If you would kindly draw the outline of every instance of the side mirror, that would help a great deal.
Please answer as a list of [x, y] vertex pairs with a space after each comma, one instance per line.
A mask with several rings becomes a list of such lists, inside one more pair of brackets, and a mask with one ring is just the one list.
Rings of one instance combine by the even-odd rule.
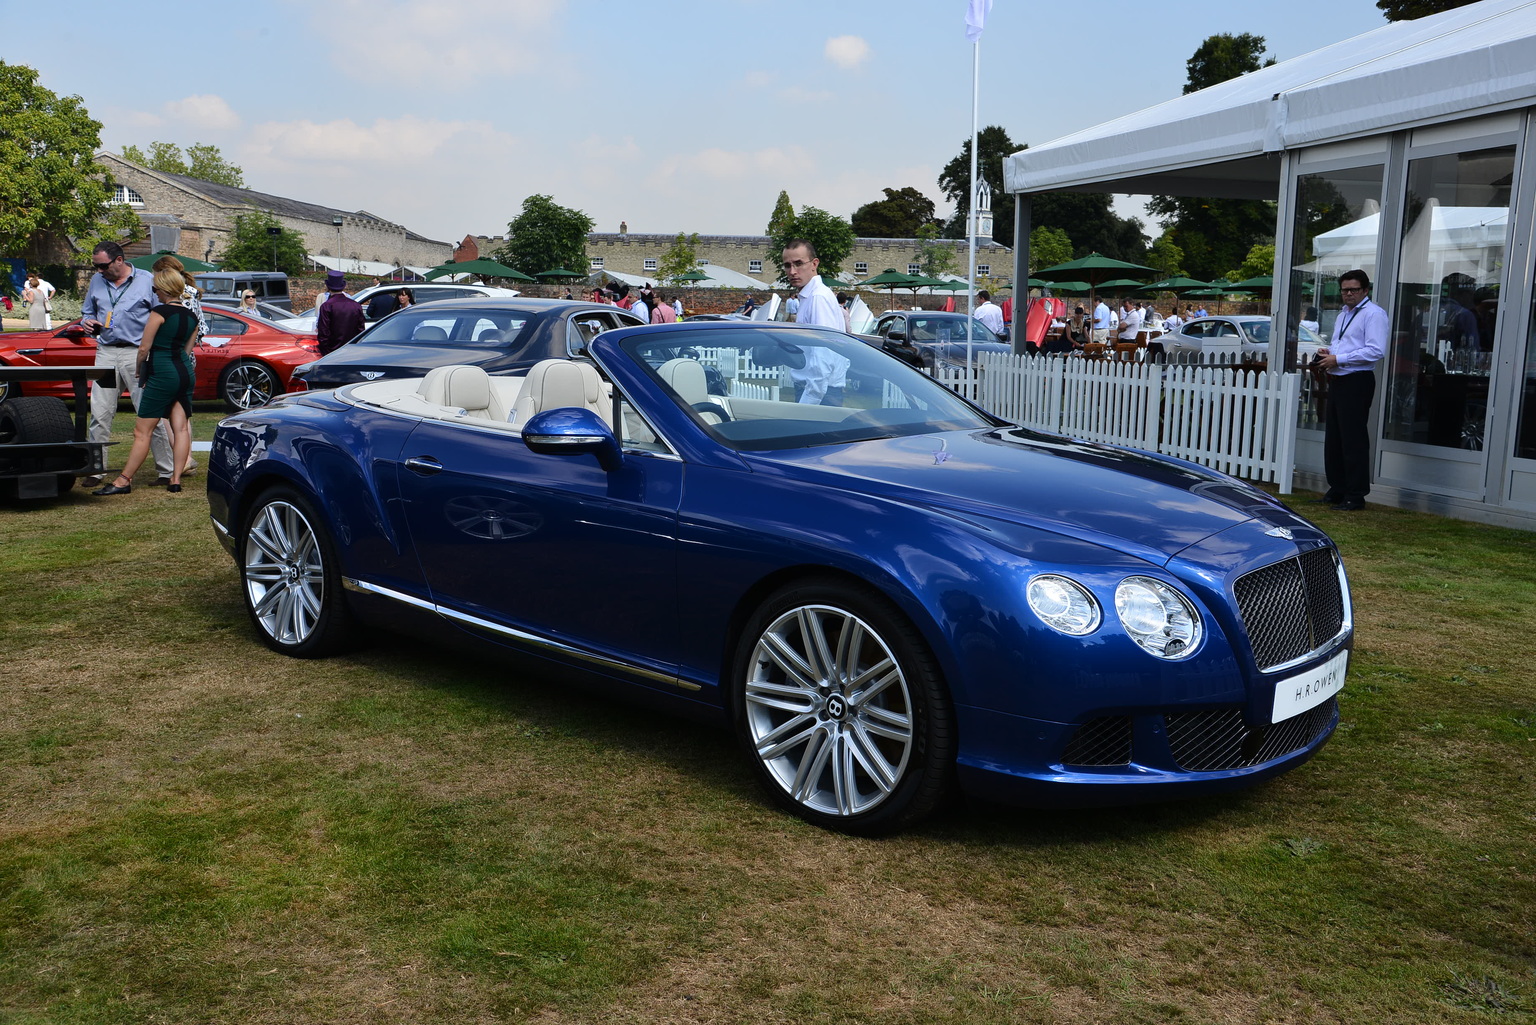
[[622, 453], [617, 439], [604, 421], [592, 410], [581, 407], [563, 407], [543, 411], [534, 415], [522, 428], [522, 440], [530, 450], [538, 454], [565, 456], [592, 454], [605, 471], [616, 471], [622, 463]]
[[905, 341], [907, 336], [905, 330], [901, 328], [893, 328], [887, 332], [886, 338], [893, 341]]

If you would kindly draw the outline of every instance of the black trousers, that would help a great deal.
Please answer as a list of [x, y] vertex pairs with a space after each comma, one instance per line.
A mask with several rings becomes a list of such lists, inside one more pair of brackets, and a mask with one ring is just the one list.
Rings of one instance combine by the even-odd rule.
[[1330, 375], [1328, 379], [1328, 397], [1325, 424], [1325, 470], [1328, 483], [1328, 495], [1336, 500], [1363, 499], [1370, 491], [1371, 470], [1370, 461], [1369, 414], [1377, 383], [1374, 371], [1367, 370], [1340, 375]]

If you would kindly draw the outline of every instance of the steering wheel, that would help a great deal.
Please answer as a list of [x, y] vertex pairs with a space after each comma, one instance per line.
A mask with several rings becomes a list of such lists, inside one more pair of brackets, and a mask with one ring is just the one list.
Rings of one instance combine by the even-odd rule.
[[691, 408], [700, 413], [710, 413], [720, 417], [721, 422], [728, 422], [734, 419], [721, 403], [710, 401], [702, 401], [691, 404]]

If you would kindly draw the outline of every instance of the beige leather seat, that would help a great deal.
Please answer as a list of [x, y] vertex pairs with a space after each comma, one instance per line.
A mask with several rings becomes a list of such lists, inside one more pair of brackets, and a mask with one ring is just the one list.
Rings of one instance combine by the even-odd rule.
[[437, 405], [465, 410], [462, 415], [474, 418], [502, 421], [509, 420], [509, 411], [502, 396], [493, 388], [488, 374], [480, 367], [468, 365], [449, 365], [435, 368], [428, 372], [418, 389], [418, 393], [424, 400]]
[[602, 379], [594, 366], [586, 362], [556, 359], [538, 362], [530, 369], [513, 411], [512, 423], [522, 426], [535, 414], [550, 409], [569, 407], [587, 408], [598, 414], [611, 427], [610, 409]]
[[426, 341], [442, 341], [447, 340], [448, 336], [445, 329], [430, 325], [424, 325], [415, 329], [412, 336], [413, 340]]
[[[724, 397], [709, 394], [705, 369], [699, 361], [691, 358], [676, 358], [663, 363], [658, 371], [660, 377], [690, 407], [703, 403], [716, 404], [730, 412]], [[715, 423], [724, 419], [714, 412], [700, 411], [706, 422]]]

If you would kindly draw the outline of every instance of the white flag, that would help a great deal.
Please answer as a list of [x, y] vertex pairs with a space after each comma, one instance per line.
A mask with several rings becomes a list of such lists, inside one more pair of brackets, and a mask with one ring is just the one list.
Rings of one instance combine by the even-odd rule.
[[969, 43], [976, 43], [979, 39], [985, 26], [985, 22], [992, 6], [992, 0], [968, 0], [968, 8], [965, 21], [966, 25], [966, 38]]

